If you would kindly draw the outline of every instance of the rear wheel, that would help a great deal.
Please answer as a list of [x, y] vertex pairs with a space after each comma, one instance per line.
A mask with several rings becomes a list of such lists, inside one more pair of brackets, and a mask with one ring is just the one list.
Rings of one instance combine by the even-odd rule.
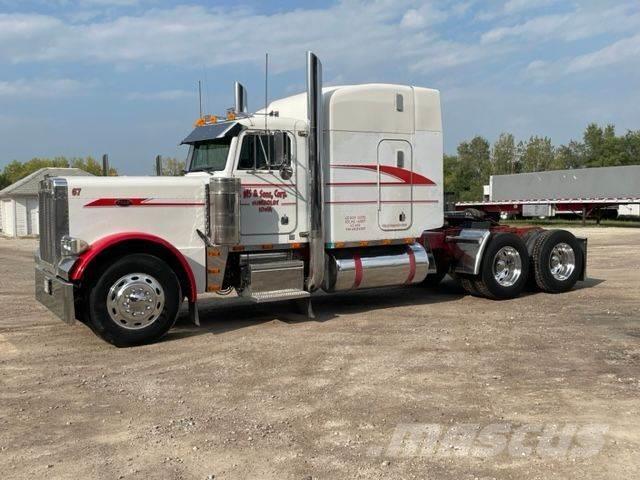
[[88, 318], [91, 328], [106, 341], [120, 347], [149, 343], [158, 339], [168, 331], [175, 322], [181, 298], [179, 281], [172, 269], [163, 261], [154, 256], [145, 254], [132, 254], [121, 258], [104, 270], [91, 289], [88, 298]]
[[582, 250], [575, 236], [568, 231], [560, 230], [548, 230], [537, 237], [533, 249], [533, 261], [535, 282], [540, 289], [549, 293], [558, 293], [570, 290], [576, 283], [583, 269], [583, 257]]
[[458, 279], [460, 284], [467, 293], [474, 296], [481, 296], [476, 286], [476, 277], [467, 275], [458, 275]]
[[517, 297], [522, 291], [527, 281], [530, 260], [523, 240], [515, 234], [507, 233], [499, 233], [491, 236], [482, 260], [480, 274], [473, 282], [478, 294], [491, 299], [508, 299]]

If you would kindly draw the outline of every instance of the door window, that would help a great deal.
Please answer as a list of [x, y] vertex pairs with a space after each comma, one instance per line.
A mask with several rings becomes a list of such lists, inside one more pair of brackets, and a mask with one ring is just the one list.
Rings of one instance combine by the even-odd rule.
[[[250, 134], [246, 134], [243, 139], [238, 162], [238, 170], [254, 170], [265, 171], [278, 170], [286, 159], [291, 158], [291, 141], [289, 135], [278, 132], [268, 132], [270, 133]], [[283, 153], [276, 148], [276, 135], [284, 135], [284, 144]]]

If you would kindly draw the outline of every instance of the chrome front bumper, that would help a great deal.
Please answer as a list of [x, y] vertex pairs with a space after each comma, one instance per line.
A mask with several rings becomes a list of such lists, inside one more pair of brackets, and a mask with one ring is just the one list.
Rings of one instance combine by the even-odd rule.
[[72, 324], [76, 321], [74, 299], [74, 285], [45, 270], [43, 266], [37, 262], [35, 269], [35, 296], [37, 300], [66, 323]]

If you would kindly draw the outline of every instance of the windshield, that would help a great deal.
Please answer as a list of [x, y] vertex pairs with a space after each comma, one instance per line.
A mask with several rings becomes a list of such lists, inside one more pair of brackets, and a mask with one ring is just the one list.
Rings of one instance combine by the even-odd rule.
[[191, 147], [190, 154], [190, 162], [189, 171], [219, 171], [224, 170], [226, 164], [231, 142], [231, 137], [196, 143]]

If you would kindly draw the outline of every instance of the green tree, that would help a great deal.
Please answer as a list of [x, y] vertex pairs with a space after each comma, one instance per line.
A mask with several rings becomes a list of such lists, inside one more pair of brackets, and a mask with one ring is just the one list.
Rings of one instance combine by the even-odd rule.
[[[88, 157], [84, 158], [73, 158], [71, 162], [71, 166], [85, 171], [90, 173], [96, 176], [103, 176], [103, 169], [102, 164], [89, 155]], [[108, 176], [117, 176], [118, 174], [117, 170], [113, 167], [109, 167]]]
[[[65, 168], [71, 167], [79, 168], [95, 175], [102, 175], [102, 168], [101, 164], [91, 157], [81, 158], [72, 158], [71, 160], [61, 156], [52, 158], [33, 158], [25, 162], [20, 162], [15, 160], [6, 165], [0, 175], [0, 185], [8, 186], [36, 171], [42, 168], [50, 167]], [[109, 175], [117, 175], [117, 170], [111, 166], [109, 171]]]
[[526, 144], [520, 144], [521, 155], [520, 160], [522, 167], [522, 171], [527, 172], [532, 172], [549, 170], [552, 166], [554, 162], [554, 148], [549, 137], [544, 137], [532, 136]]
[[483, 187], [488, 181], [491, 170], [490, 151], [490, 144], [486, 139], [480, 136], [476, 136], [470, 142], [462, 142], [458, 147], [458, 152], [457, 161], [454, 169], [455, 173], [454, 186], [453, 190], [461, 201], [478, 199], [483, 197]]
[[172, 157], [166, 158], [162, 157], [162, 176], [180, 176], [184, 174], [185, 166], [185, 162]]
[[567, 169], [584, 168], [586, 160], [584, 144], [571, 140], [568, 145], [562, 145], [555, 149], [553, 167], [555, 169]]
[[517, 158], [515, 140], [513, 135], [508, 133], [502, 133], [495, 142], [491, 154], [491, 162], [492, 164], [491, 173], [497, 175], [515, 173]]
[[629, 131], [620, 139], [621, 147], [622, 164], [627, 165], [640, 164], [640, 130], [636, 131]]
[[10, 183], [7, 177], [4, 173], [0, 173], [0, 190], [4, 189], [5, 188], [10, 185]]

